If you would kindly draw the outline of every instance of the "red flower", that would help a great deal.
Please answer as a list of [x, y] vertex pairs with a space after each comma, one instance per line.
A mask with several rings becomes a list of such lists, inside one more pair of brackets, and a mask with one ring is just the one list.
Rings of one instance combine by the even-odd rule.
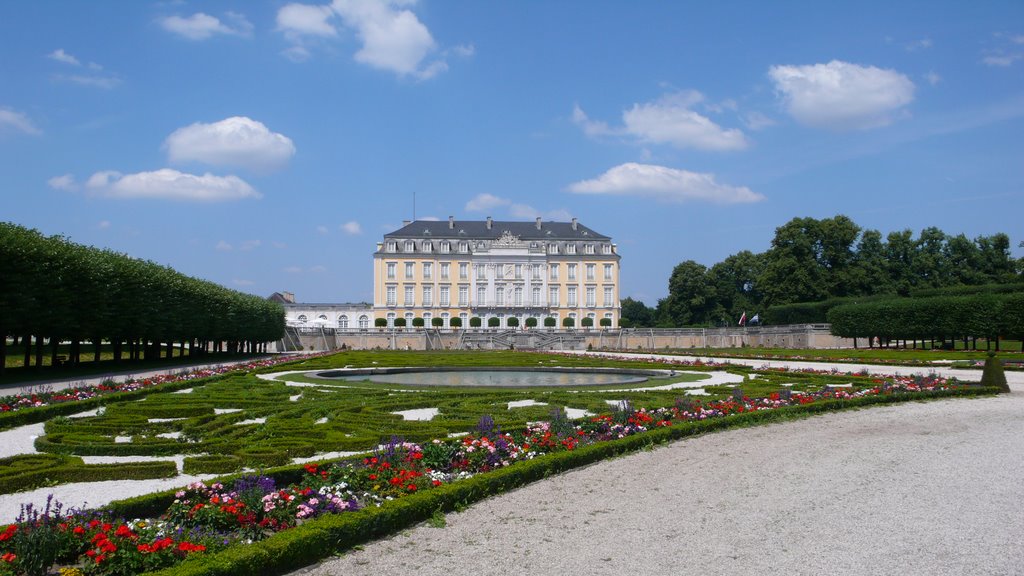
[[17, 557], [15, 554], [8, 552], [1, 557], [0, 558], [1, 559], [5, 562], [10, 563], [14, 562]]

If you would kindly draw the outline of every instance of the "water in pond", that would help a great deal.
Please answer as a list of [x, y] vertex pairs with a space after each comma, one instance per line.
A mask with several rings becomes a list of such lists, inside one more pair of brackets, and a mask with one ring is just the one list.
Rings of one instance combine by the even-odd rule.
[[[472, 371], [433, 371], [343, 376], [342, 380], [363, 381], [367, 380], [375, 382], [417, 386], [522, 387], [551, 386], [575, 386], [634, 383], [647, 381], [647, 376], [627, 373], [570, 372], [548, 371], [501, 371], [476, 370]], [[336, 376], [338, 372], [329, 375]]]

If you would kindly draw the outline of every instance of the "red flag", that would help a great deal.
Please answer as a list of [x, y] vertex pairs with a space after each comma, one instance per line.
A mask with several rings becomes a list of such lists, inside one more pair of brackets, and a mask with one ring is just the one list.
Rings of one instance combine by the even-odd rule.
[[738, 323], [739, 326], [744, 326], [746, 322], [746, 314], [744, 310]]

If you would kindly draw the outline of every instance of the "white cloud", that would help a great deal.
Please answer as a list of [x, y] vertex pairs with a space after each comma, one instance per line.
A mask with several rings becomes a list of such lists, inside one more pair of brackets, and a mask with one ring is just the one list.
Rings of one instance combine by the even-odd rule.
[[297, 266], [291, 266], [283, 268], [283, 271], [290, 274], [295, 274], [300, 273], [302, 272], [302, 268]]
[[458, 56], [463, 57], [472, 57], [475, 53], [475, 46], [471, 44], [467, 45], [458, 45], [451, 48], [451, 51]]
[[311, 56], [309, 50], [304, 47], [299, 45], [294, 45], [282, 51], [281, 54], [293, 62], [299, 63], [308, 60]]
[[50, 187], [56, 190], [69, 191], [75, 191], [79, 189], [79, 186], [72, 174], [67, 174], [50, 178], [47, 182]]
[[422, 77], [428, 77], [439, 71], [435, 66], [422, 67], [423, 60], [436, 46], [430, 32], [411, 11], [399, 8], [406, 2], [391, 2], [384, 0], [334, 0], [332, 7], [348, 27], [355, 29], [357, 35], [363, 42], [362, 48], [355, 54], [356, 61], [402, 75], [416, 74]]
[[656, 165], [627, 163], [612, 168], [596, 178], [573, 183], [567, 188], [570, 192], [580, 194], [598, 194], [649, 197], [657, 200], [673, 202], [702, 201], [726, 204], [757, 202], [765, 198], [746, 187], [734, 187], [718, 183], [712, 174], [690, 172]]
[[310, 267], [309, 271], [313, 273], [322, 273], [327, 271], [327, 267], [323, 265], [317, 265]]
[[329, 6], [318, 6], [293, 3], [286, 5], [279, 9], [276, 19], [277, 23], [277, 29], [291, 38], [297, 38], [305, 35], [314, 36], [332, 37], [337, 35], [337, 31], [330, 21], [335, 15]]
[[204, 40], [218, 34], [240, 36], [249, 36], [252, 32], [253, 26], [245, 16], [237, 13], [229, 12], [225, 15], [226, 19], [232, 20], [230, 24], [223, 22], [216, 17], [199, 12], [188, 17], [172, 16], [162, 18], [157, 20], [163, 28], [168, 31], [190, 40]]
[[121, 79], [115, 75], [83, 74], [76, 74], [72, 75], [59, 75], [55, 77], [57, 79], [85, 86], [97, 87], [107, 90], [113, 89], [121, 83]]
[[250, 251], [262, 245], [262, 242], [259, 240], [247, 240], [242, 242], [239, 246], [239, 250], [244, 251]]
[[41, 134], [41, 130], [38, 129], [26, 115], [8, 108], [0, 108], [0, 133], [4, 132], [6, 129], [10, 129], [32, 135], [36, 135]]
[[[579, 106], [574, 107], [573, 120], [589, 136], [620, 134], [635, 138], [640, 143], [669, 144], [679, 148], [691, 148], [716, 151], [740, 150], [748, 147], [748, 140], [741, 130], [724, 128], [690, 108], [703, 100], [703, 95], [696, 91], [681, 91], [665, 95], [655, 102], [637, 103], [622, 113], [623, 128], [610, 128], [605, 122], [591, 120]], [[729, 106], [729, 100], [722, 104], [714, 105], [720, 110]]]
[[80, 66], [81, 64], [77, 58], [61, 49], [57, 49], [48, 55], [48, 57], [56, 61], [76, 66]]
[[1009, 54], [999, 53], [1000, 54], [989, 55], [983, 58], [982, 62], [988, 66], [997, 67], [1008, 67], [1014, 64], [1016, 61], [1024, 59], [1024, 54], [1018, 53]]
[[318, 225], [315, 230], [318, 234], [322, 235], [326, 235], [330, 232], [329, 231], [327, 227], [322, 225]]
[[104, 171], [93, 174], [86, 183], [86, 187], [95, 194], [106, 197], [127, 199], [148, 198], [188, 201], [209, 202], [238, 200], [248, 198], [258, 198], [262, 196], [242, 179], [232, 175], [222, 177], [207, 173], [201, 176], [181, 172], [171, 169], [161, 169], [150, 172], [143, 172], [125, 175], [115, 171]]
[[934, 86], [940, 83], [943, 78], [938, 74], [933, 71], [931, 71], [923, 75], [926, 80], [930, 85]]
[[428, 215], [426, 216], [422, 216], [418, 218], [418, 220], [423, 221], [440, 221], [440, 218], [436, 216]]
[[260, 171], [270, 170], [281, 167], [294, 155], [296, 150], [291, 140], [282, 134], [271, 132], [264, 124], [246, 117], [232, 117], [212, 124], [196, 123], [177, 130], [168, 137], [164, 145], [172, 162], [194, 161], [219, 166], [238, 166]]
[[359, 222], [355, 221], [350, 221], [341, 225], [340, 229], [348, 234], [353, 235], [357, 235], [362, 234], [363, 230]]
[[564, 209], [558, 209], [546, 211], [539, 210], [529, 205], [523, 204], [514, 204], [510, 205], [509, 214], [515, 218], [528, 219], [533, 219], [539, 217], [546, 220], [553, 221], [564, 221], [572, 219], [571, 213]]
[[757, 131], [778, 124], [775, 120], [758, 111], [752, 111], [745, 114], [743, 118], [744, 123], [750, 130]]
[[486, 212], [500, 207], [507, 206], [511, 204], [510, 200], [498, 197], [488, 193], [481, 193], [476, 196], [467, 203], [464, 209], [468, 212]]
[[589, 136], [598, 136], [609, 135], [614, 133], [609, 127], [607, 123], [602, 121], [595, 121], [590, 119], [584, 111], [575, 103], [572, 116], [573, 122], [582, 128], [585, 134]]
[[102, 230], [109, 229], [112, 223], [108, 220], [102, 220], [97, 224], [97, 228]]
[[906, 45], [906, 49], [911, 52], [930, 48], [934, 44], [930, 38], [924, 38], [919, 40], [914, 41]]
[[233, 251], [233, 246], [229, 243], [223, 240], [220, 240], [215, 247], [215, 250], [220, 251]]
[[787, 110], [797, 121], [808, 126], [840, 130], [876, 128], [890, 124], [906, 105], [913, 101], [915, 86], [911, 80], [897, 71], [834, 60], [826, 64], [795, 66], [784, 65], [771, 67], [769, 74], [783, 100]]
[[[300, 61], [308, 57], [309, 51], [300, 45], [305, 38], [330, 38], [338, 35], [338, 30], [331, 20], [337, 16], [344, 27], [353, 30], [361, 45], [353, 58], [358, 62], [376, 68], [393, 72], [401, 76], [411, 76], [421, 79], [430, 78], [447, 69], [443, 56], [428, 62], [428, 56], [438, 48], [429, 30], [407, 6], [415, 2], [407, 0], [335, 0], [329, 5], [287, 4], [277, 12], [277, 29], [296, 44], [299, 50], [288, 49], [282, 53], [291, 60]], [[450, 51], [462, 57], [473, 55], [474, 47], [459, 45]]]

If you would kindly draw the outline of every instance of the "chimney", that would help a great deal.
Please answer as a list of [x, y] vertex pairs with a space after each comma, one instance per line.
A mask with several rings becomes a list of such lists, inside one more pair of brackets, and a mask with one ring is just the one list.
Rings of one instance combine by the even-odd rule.
[[488, 230], [492, 229], [492, 223], [493, 225], [492, 219], [489, 215], [486, 220], [486, 227]]
[[449, 229], [454, 229], [455, 226], [454, 221], [454, 217], [449, 215], [448, 224]]
[[542, 226], [542, 221], [541, 217], [538, 217], [537, 216], [535, 225], [538, 230], [541, 230]]
[[577, 218], [572, 218], [571, 223], [571, 227], [573, 231], [577, 231], [578, 229], [578, 223]]
[[408, 226], [413, 221], [407, 220], [403, 220], [403, 226]]

